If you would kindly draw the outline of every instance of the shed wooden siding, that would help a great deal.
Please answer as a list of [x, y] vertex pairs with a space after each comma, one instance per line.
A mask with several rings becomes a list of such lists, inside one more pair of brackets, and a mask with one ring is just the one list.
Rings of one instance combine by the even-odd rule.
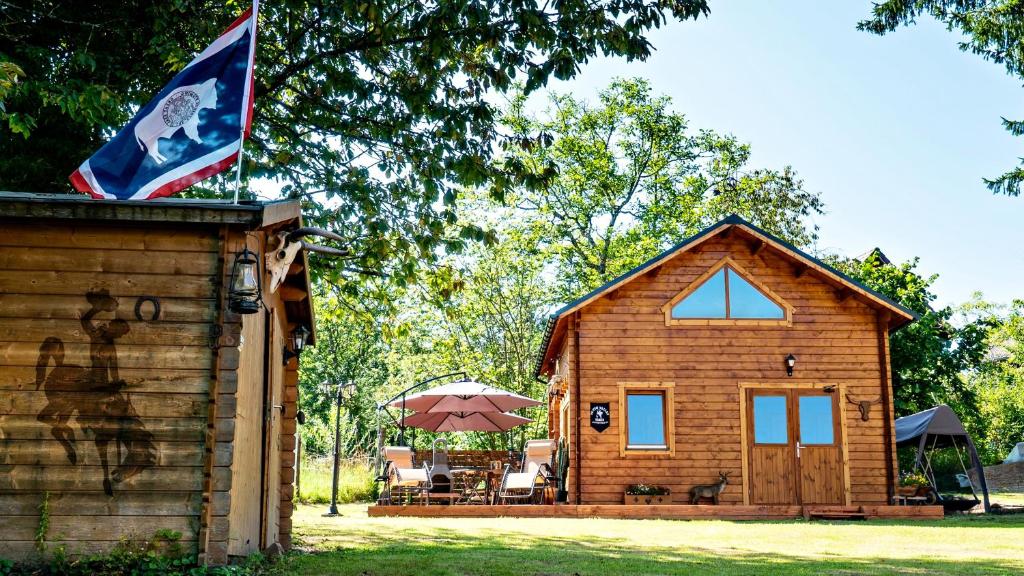
[[[64, 546], [70, 553], [108, 549], [124, 537], [144, 538], [163, 528], [179, 531], [186, 548], [197, 552], [202, 521], [204, 488], [220, 468], [203, 469], [215, 362], [233, 370], [238, 355], [220, 354], [211, 346], [211, 328], [218, 319], [216, 290], [222, 246], [214, 227], [144, 225], [116, 227], [62, 222], [58, 224], [5, 222], [0, 237], [0, 514], [3, 555], [17, 557], [32, 554], [44, 493], [49, 495], [50, 528], [47, 533], [47, 546]], [[64, 364], [90, 368], [90, 339], [79, 319], [90, 306], [84, 295], [93, 289], [107, 289], [119, 304], [116, 316], [129, 322], [129, 332], [115, 341], [118, 375], [127, 385], [119, 393], [128, 400], [151, 436], [156, 456], [155, 465], [122, 482], [113, 484], [113, 496], [105, 495], [97, 445], [83, 432], [83, 425], [104, 425], [103, 405], [88, 393], [64, 392], [83, 396], [71, 421], [78, 461], [72, 466], [63, 448], [51, 434], [51, 427], [36, 419], [48, 402], [46, 387], [35, 389], [36, 367], [42, 341], [53, 336], [64, 342]], [[139, 296], [158, 296], [161, 308], [160, 321], [151, 323], [136, 320], [134, 309]], [[109, 446], [112, 473], [116, 465], [116, 441]], [[115, 315], [105, 312], [95, 318], [104, 323]], [[153, 309], [146, 303], [143, 314]]]
[[[742, 504], [741, 471], [740, 383], [766, 382], [843, 384], [850, 398], [873, 399], [884, 393], [882, 373], [885, 363], [876, 311], [855, 298], [842, 299], [833, 287], [809, 272], [797, 277], [795, 265], [769, 248], [755, 252], [747, 241], [734, 234], [728, 238], [716, 237], [625, 284], [581, 310], [579, 329], [579, 396], [572, 407], [584, 421], [591, 402], [609, 402], [612, 408], [612, 425], [600, 434], [583, 421], [579, 428], [581, 443], [580, 503], [619, 503], [628, 484], [643, 483], [670, 486], [675, 502], [684, 502], [692, 485], [716, 482], [719, 471], [730, 472], [732, 481], [721, 497], [724, 504]], [[792, 326], [667, 326], [661, 307], [726, 255], [796, 308]], [[620, 428], [624, 420], [619, 401], [619, 383], [640, 381], [675, 382], [675, 456], [647, 455], [619, 456]], [[839, 404], [846, 414], [852, 499], [854, 504], [887, 504], [885, 412], [877, 405], [869, 421], [863, 422], [856, 407], [840, 397]], [[791, 353], [798, 358], [793, 378], [786, 378], [784, 357]], [[573, 332], [569, 329], [567, 354], [561, 361], [571, 360]]]

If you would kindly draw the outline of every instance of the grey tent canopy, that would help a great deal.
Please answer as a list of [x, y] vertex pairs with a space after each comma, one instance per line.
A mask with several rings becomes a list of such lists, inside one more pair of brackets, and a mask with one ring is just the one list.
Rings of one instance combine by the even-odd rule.
[[934, 449], [952, 447], [959, 451], [961, 446], [965, 446], [970, 456], [971, 464], [976, 471], [983, 496], [984, 508], [986, 512], [990, 511], [989, 496], [983, 468], [972, 440], [957, 415], [946, 405], [940, 405], [933, 408], [897, 419], [895, 423], [895, 438], [898, 447], [916, 447], [915, 469], [922, 469], [934, 485], [934, 477], [931, 473], [927, 453]]

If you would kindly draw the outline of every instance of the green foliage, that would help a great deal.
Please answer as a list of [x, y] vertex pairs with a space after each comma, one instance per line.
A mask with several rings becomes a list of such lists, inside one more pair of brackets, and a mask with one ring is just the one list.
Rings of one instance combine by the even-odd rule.
[[899, 480], [900, 486], [907, 486], [926, 487], [930, 485], [930, 483], [926, 477], [920, 472], [909, 472], [901, 475]]
[[978, 424], [972, 432], [983, 461], [987, 464], [999, 463], [1017, 442], [1024, 441], [1024, 384], [1024, 300], [1015, 300], [1008, 306], [999, 306], [984, 302], [979, 294], [962, 308], [962, 312], [968, 317], [987, 324], [990, 328], [985, 336], [988, 351], [981, 365], [964, 376], [967, 384], [978, 398], [978, 413], [971, 419]]
[[883, 264], [875, 252], [863, 260], [831, 258], [831, 263], [850, 276], [919, 314], [919, 319], [891, 335], [890, 340], [891, 364], [897, 417], [920, 411], [941, 404], [948, 404], [964, 419], [978, 411], [978, 398], [961, 378], [961, 374], [976, 367], [981, 363], [986, 351], [985, 338], [988, 324], [983, 320], [953, 323], [954, 311], [950, 306], [934, 310], [935, 295], [930, 290], [938, 276], [924, 277], [917, 272], [918, 259], [900, 264]]
[[[246, 178], [270, 178], [289, 197], [304, 198], [307, 221], [340, 231], [354, 255], [334, 267], [317, 265], [314, 271], [340, 283], [361, 281], [367, 272], [387, 275], [401, 284], [410, 281], [419, 267], [440, 253], [456, 253], [468, 243], [488, 239], [483, 228], [456, 222], [456, 200], [463, 187], [484, 188], [499, 200], [506, 190], [523, 182], [523, 174], [491, 164], [493, 152], [510, 143], [498, 129], [494, 94], [506, 92], [518, 80], [530, 91], [544, 86], [550, 78], [567, 79], [577, 74], [579, 65], [598, 55], [645, 59], [652, 51], [645, 34], [670, 19], [694, 19], [709, 12], [706, 0], [562, 0], [556, 3], [533, 0], [334, 1], [282, 0], [261, 5], [252, 143], [247, 145]], [[21, 66], [26, 76], [8, 96], [0, 130], [0, 180], [9, 190], [68, 191], [67, 175], [213, 38], [248, 5], [248, 1], [179, 0], [172, 2], [54, 0], [41, 5], [35, 0], [13, 0], [0, 3], [0, 59]], [[230, 176], [209, 182], [209, 189], [223, 191]]]
[[141, 541], [123, 540], [110, 553], [69, 557], [62, 548], [54, 551], [50, 560], [34, 564], [16, 564], [0, 559], [0, 575], [51, 576], [118, 576], [122, 575], [143, 576], [242, 576], [269, 573], [271, 567], [262, 556], [257, 555], [243, 564], [225, 567], [207, 567], [199, 565], [195, 556], [185, 553], [181, 544], [181, 533], [161, 528], [151, 538]]
[[649, 495], [653, 496], [662, 495], [666, 495], [670, 493], [668, 488], [661, 486], [642, 484], [634, 484], [628, 486], [624, 492], [628, 495], [638, 495], [642, 496]]
[[515, 97], [504, 121], [521, 142], [543, 142], [551, 145], [511, 147], [502, 159], [503, 166], [526, 171], [547, 185], [522, 190], [511, 196], [520, 211], [515, 216], [534, 228], [537, 239], [545, 243], [558, 269], [557, 298], [566, 302], [627, 271], [684, 238], [734, 212], [796, 244], [805, 246], [815, 238], [815, 231], [806, 229], [804, 217], [823, 212], [819, 195], [805, 191], [791, 168], [772, 170], [748, 167], [751, 148], [734, 137], [707, 130], [689, 131], [685, 117], [672, 109], [669, 97], [653, 95], [649, 84], [643, 79], [618, 79], [599, 93], [597, 104], [590, 104], [571, 95], [550, 95], [550, 108], [540, 119], [526, 112], [526, 96]]
[[[960, 32], [963, 36], [958, 45], [961, 50], [978, 55], [985, 59], [1004, 66], [1008, 73], [1019, 78], [1024, 78], [1024, 11], [1019, 0], [886, 0], [875, 4], [872, 9], [872, 17], [859, 23], [857, 29], [881, 35], [894, 31], [898, 26], [914, 24], [919, 16], [926, 14], [945, 24], [948, 30]], [[1024, 183], [1024, 165], [1013, 169], [994, 179], [985, 179], [987, 186], [995, 193], [1018, 196]], [[1002, 118], [1003, 126], [1014, 136], [1024, 135], [1024, 122]]]
[[44, 492], [39, 506], [40, 514], [40, 518], [34, 539], [36, 548], [39, 553], [44, 553], [46, 549], [46, 541], [49, 531], [50, 517], [49, 496], [49, 492]]

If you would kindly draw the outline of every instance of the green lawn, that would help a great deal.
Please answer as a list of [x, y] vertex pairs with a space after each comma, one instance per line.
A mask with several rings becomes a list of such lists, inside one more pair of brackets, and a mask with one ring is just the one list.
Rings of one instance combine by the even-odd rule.
[[323, 518], [323, 507], [300, 506], [296, 511], [295, 532], [299, 546], [310, 552], [290, 555], [281, 568], [288, 574], [349, 574], [363, 576], [412, 575], [478, 575], [482, 576], [664, 574], [972, 574], [1007, 574], [1024, 572], [1021, 535], [1024, 531], [1024, 516], [972, 517], [925, 522], [895, 521], [845, 522], [766, 521], [754, 522], [575, 519], [461, 519], [367, 518], [364, 505], [345, 505], [339, 518]]

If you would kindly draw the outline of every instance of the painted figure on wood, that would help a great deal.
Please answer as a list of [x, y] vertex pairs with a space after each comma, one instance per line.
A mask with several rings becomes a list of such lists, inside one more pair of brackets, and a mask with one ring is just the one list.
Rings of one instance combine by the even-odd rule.
[[[152, 434], [146, 430], [127, 395], [122, 393], [125, 383], [119, 376], [115, 340], [129, 333], [130, 327], [124, 319], [115, 318], [105, 323], [96, 323], [96, 316], [102, 312], [116, 312], [119, 302], [105, 290], [87, 292], [86, 297], [91, 306], [81, 317], [82, 327], [90, 338], [90, 369], [65, 363], [64, 342], [56, 337], [47, 337], [40, 347], [36, 368], [35, 389], [43, 388], [48, 402], [37, 416], [37, 420], [51, 427], [51, 433], [63, 447], [70, 462], [76, 465], [78, 458], [75, 434], [68, 421], [76, 414], [84, 435], [93, 437], [104, 472], [103, 488], [106, 494], [113, 495], [113, 484], [121, 482], [154, 465], [157, 459]], [[116, 466], [111, 474], [109, 468], [109, 454], [111, 441], [116, 449]], [[54, 367], [49, 369], [52, 360]]]

